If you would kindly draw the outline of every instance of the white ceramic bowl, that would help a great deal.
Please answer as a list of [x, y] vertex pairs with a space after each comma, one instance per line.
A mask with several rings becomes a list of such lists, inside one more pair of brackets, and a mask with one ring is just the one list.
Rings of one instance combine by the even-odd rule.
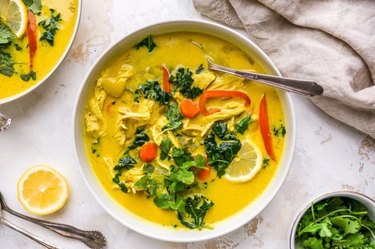
[[95, 85], [100, 74], [107, 65], [125, 51], [133, 46], [147, 35], [156, 35], [166, 33], [182, 31], [195, 32], [206, 34], [218, 37], [236, 45], [244, 51], [249, 54], [263, 67], [270, 73], [280, 75], [279, 71], [263, 51], [247, 38], [232, 30], [224, 26], [209, 22], [188, 20], [190, 21], [173, 21], [156, 24], [139, 30], [127, 36], [109, 48], [97, 61], [90, 70], [85, 79], [75, 106], [74, 127], [75, 144], [81, 172], [84, 179], [87, 185], [100, 204], [112, 217], [133, 230], [150, 237], [162, 240], [178, 242], [190, 242], [211, 239], [229, 232], [243, 225], [260, 213], [276, 194], [284, 180], [288, 172], [292, 159], [295, 141], [295, 121], [293, 107], [289, 95], [284, 92], [278, 92], [283, 105], [288, 132], [285, 142], [285, 150], [280, 162], [280, 166], [273, 179], [265, 190], [256, 200], [239, 212], [232, 216], [215, 224], [213, 230], [206, 229], [201, 231], [182, 229], [175, 230], [155, 224], [138, 217], [126, 210], [113, 200], [105, 191], [90, 168], [89, 161], [85, 152], [85, 147], [83, 139], [84, 125], [84, 108], [88, 95]]
[[4, 98], [0, 99], [0, 105], [3, 104], [7, 103], [22, 97], [26, 95], [31, 92], [46, 81], [55, 71], [60, 65], [61, 64], [68, 53], [73, 43], [75, 37], [77, 33], [81, 15], [82, 4], [82, 0], [77, 0], [77, 6], [78, 4], [77, 11], [77, 18], [73, 32], [68, 45], [66, 47], [64, 53], [63, 53], [58, 61], [48, 74], [43, 77], [38, 83], [27, 89], [21, 92], [11, 96]]
[[296, 238], [295, 236], [297, 229], [298, 224], [305, 213], [311, 206], [311, 203], [317, 203], [325, 199], [335, 197], [344, 197], [353, 199], [359, 202], [365, 206], [367, 208], [370, 219], [374, 220], [375, 222], [375, 201], [369, 197], [363, 194], [357, 192], [351, 191], [334, 191], [336, 192], [331, 192], [317, 197], [313, 199], [309, 202], [299, 211], [297, 216], [294, 220], [291, 230], [289, 238], [289, 248], [291, 249], [295, 249], [296, 244], [295, 242]]

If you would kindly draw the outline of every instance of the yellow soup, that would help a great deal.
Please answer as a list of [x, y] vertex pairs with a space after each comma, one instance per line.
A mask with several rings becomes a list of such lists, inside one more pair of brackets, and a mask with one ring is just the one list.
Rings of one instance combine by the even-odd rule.
[[[39, 14], [34, 14], [36, 27], [34, 32], [36, 43], [36, 48], [34, 56], [30, 60], [30, 52], [32, 45], [30, 45], [30, 38], [27, 30], [20, 38], [16, 38], [6, 45], [4, 49], [0, 43], [0, 55], [6, 53], [10, 55], [13, 65], [9, 66], [13, 68], [13, 74], [7, 70], [2, 71], [4, 65], [0, 62], [0, 100], [15, 95], [24, 91], [38, 83], [46, 77], [56, 65], [64, 54], [71, 39], [77, 22], [78, 0], [61, 0], [57, 1], [51, 0], [41, 0], [41, 7]], [[31, 18], [28, 18], [29, 22]]]
[[[198, 229], [210, 227], [215, 223], [234, 214], [255, 200], [265, 189], [276, 172], [283, 150], [286, 131], [282, 105], [276, 92], [273, 88], [233, 76], [212, 71], [207, 68], [206, 55], [212, 57], [216, 63], [231, 67], [264, 72], [257, 62], [236, 47], [220, 39], [202, 34], [181, 32], [161, 35], [153, 37], [149, 36], [120, 56], [104, 70], [87, 102], [85, 114], [85, 142], [92, 169], [105, 190], [110, 196], [126, 209], [143, 218], [165, 226]], [[271, 136], [273, 154], [262, 137], [261, 127], [264, 134]], [[265, 96], [268, 118], [260, 109], [262, 96]]]

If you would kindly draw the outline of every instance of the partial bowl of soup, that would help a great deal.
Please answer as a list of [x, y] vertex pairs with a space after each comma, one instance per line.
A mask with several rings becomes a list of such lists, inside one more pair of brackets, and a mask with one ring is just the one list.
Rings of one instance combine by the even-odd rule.
[[252, 41], [228, 28], [214, 23], [199, 21], [172, 21], [153, 25], [134, 32], [109, 48], [98, 60], [87, 75], [77, 100], [74, 121], [75, 142], [81, 173], [90, 190], [107, 212], [124, 225], [140, 233], [153, 238], [170, 241], [182, 242], [206, 240], [228, 233], [254, 218], [274, 197], [286, 176], [292, 159], [295, 137], [295, 125], [293, 108], [289, 95], [277, 89], [230, 75], [211, 71], [207, 65], [207, 57], [220, 64], [235, 68], [279, 75], [277, 69], [267, 56]]
[[81, 7], [81, 0], [62, 0], [58, 1], [48, 0], [24, 1], [20, 0], [0, 0], [0, 104], [9, 102], [27, 94], [47, 80], [49, 76], [53, 73], [62, 62], [72, 44], [77, 31], [80, 17]]

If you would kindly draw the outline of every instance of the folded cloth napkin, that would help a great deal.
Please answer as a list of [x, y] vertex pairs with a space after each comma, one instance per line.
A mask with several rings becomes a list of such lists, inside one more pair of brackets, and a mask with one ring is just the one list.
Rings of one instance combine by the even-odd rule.
[[251, 39], [257, 43], [271, 58], [284, 76], [297, 78], [314, 80], [324, 87], [324, 95], [310, 98], [316, 105], [333, 117], [375, 138], [375, 2], [371, 0], [292, 0], [193, 0], [195, 8], [202, 14], [235, 27], [246, 29]]

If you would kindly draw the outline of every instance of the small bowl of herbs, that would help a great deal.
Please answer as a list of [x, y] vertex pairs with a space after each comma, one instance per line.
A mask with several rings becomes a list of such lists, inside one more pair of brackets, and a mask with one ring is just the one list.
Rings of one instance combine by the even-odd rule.
[[315, 199], [299, 213], [293, 224], [290, 236], [289, 243], [291, 249], [323, 249], [328, 248], [339, 249], [343, 248], [362, 249], [375, 249], [375, 201], [369, 197], [357, 192], [345, 191], [338, 191], [323, 195]]

